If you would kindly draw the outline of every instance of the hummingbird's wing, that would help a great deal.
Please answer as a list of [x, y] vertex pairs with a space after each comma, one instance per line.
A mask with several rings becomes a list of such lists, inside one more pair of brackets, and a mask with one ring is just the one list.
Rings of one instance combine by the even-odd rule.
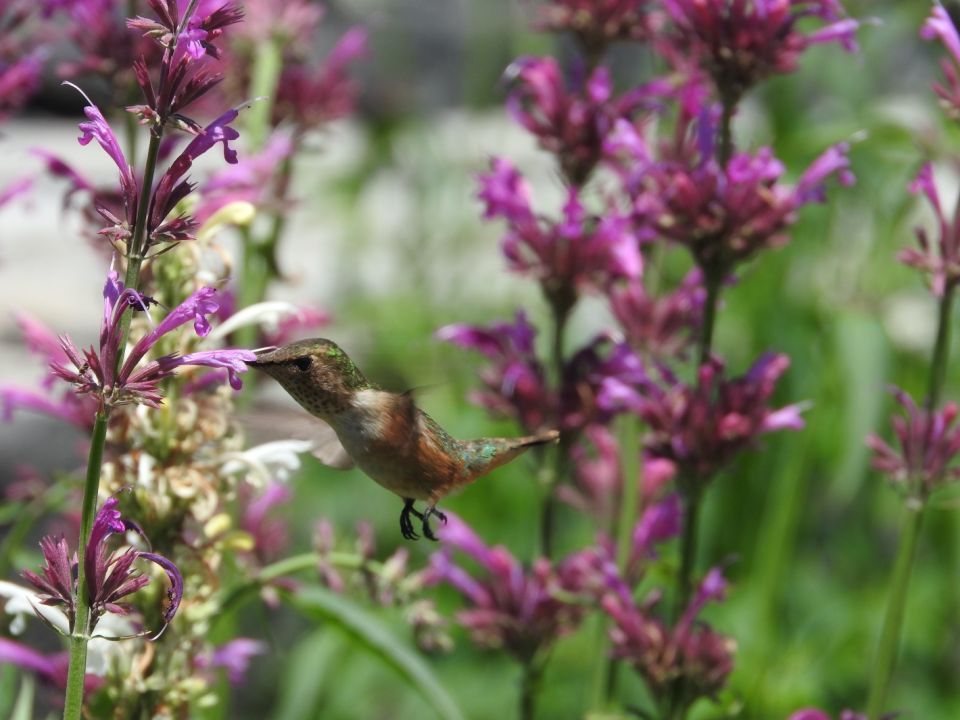
[[332, 427], [318, 418], [306, 415], [301, 411], [289, 410], [281, 406], [261, 404], [242, 414], [242, 423], [247, 434], [256, 442], [264, 442], [281, 439], [294, 439], [310, 442], [312, 447], [310, 453], [326, 466], [342, 470], [352, 469], [356, 464], [340, 442]]

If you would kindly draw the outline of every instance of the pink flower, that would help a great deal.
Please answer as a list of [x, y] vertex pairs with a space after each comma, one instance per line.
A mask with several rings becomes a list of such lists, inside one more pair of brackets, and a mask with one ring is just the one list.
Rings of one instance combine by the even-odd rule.
[[255, 359], [255, 354], [247, 350], [205, 350], [182, 356], [166, 355], [139, 366], [141, 360], [163, 336], [191, 321], [198, 336], [206, 335], [210, 328], [206, 317], [218, 310], [213, 288], [201, 288], [168, 313], [160, 323], [132, 347], [120, 368], [115, 368], [121, 341], [120, 329], [123, 312], [147, 311], [150, 299], [124, 287], [112, 270], [104, 287], [104, 312], [98, 352], [91, 348], [81, 352], [66, 335], [60, 338], [61, 346], [69, 362], [53, 361], [50, 366], [57, 376], [73, 384], [77, 393], [90, 395], [107, 404], [141, 403], [157, 408], [162, 400], [158, 382], [172, 374], [176, 368], [186, 365], [226, 368], [231, 386], [238, 389], [241, 385], [238, 374], [247, 370], [246, 361]]
[[960, 69], [960, 36], [947, 10], [940, 3], [935, 3], [932, 8], [930, 17], [926, 20], [920, 31], [921, 37], [927, 40], [939, 39], [949, 54], [949, 58], [942, 58], [940, 64], [947, 82], [946, 85], [935, 83], [932, 88], [940, 98], [943, 106], [950, 116], [954, 118], [960, 117], [960, 77], [958, 73]]
[[707, 601], [722, 601], [725, 594], [726, 582], [718, 569], [713, 569], [707, 574], [691, 602], [673, 628], [652, 615], [660, 596], [654, 595], [639, 608], [630, 598], [617, 593], [606, 594], [601, 605], [616, 623], [610, 633], [615, 657], [625, 660], [643, 676], [649, 689], [657, 700], [663, 702], [674, 690], [679, 681], [685, 692], [682, 698], [685, 708], [701, 697], [713, 697], [724, 685], [733, 667], [734, 641], [716, 632], [703, 622], [694, 622]]
[[652, 163], [638, 160], [638, 175], [631, 191], [634, 204], [634, 221], [637, 226], [653, 228], [659, 235], [687, 247], [703, 271], [723, 278], [735, 265], [748, 259], [763, 249], [779, 247], [788, 241], [787, 229], [797, 220], [797, 211], [804, 205], [825, 200], [824, 183], [834, 175], [843, 186], [855, 181], [849, 170], [848, 148], [844, 143], [830, 148], [811, 164], [793, 188], [779, 182], [785, 168], [768, 147], [754, 154], [742, 153], [734, 155], [725, 167], [720, 167], [713, 155], [712, 130], [702, 135], [697, 158]]
[[613, 285], [608, 292], [609, 305], [614, 316], [623, 330], [630, 345], [646, 355], [656, 358], [683, 357], [696, 336], [701, 322], [705, 293], [702, 283], [702, 272], [694, 269], [674, 290], [654, 295], [648, 294], [642, 280], [636, 279]]
[[535, 329], [527, 320], [524, 312], [518, 312], [514, 323], [498, 323], [488, 328], [465, 325], [447, 325], [436, 332], [438, 338], [464, 348], [476, 350], [492, 361], [492, 365], [480, 371], [480, 377], [487, 389], [473, 393], [471, 400], [492, 412], [515, 418], [526, 431], [533, 432], [549, 429], [558, 402], [547, 386], [545, 370], [537, 357], [534, 346]]
[[542, 220], [535, 215], [529, 203], [529, 191], [524, 180], [509, 162], [494, 158], [491, 172], [481, 175], [479, 197], [486, 203], [485, 218], [503, 217], [509, 227], [502, 246], [511, 269], [522, 273], [531, 274], [539, 280], [551, 302], [562, 308], [573, 303], [577, 289], [602, 288], [613, 279], [639, 277], [642, 269], [642, 258], [629, 219], [610, 209], [599, 217], [589, 215], [582, 204], [579, 189], [570, 187], [561, 220], [554, 222]]
[[274, 124], [289, 119], [296, 127], [298, 132], [330, 122], [350, 113], [355, 105], [358, 88], [349, 75], [350, 65], [367, 54], [367, 33], [363, 28], [353, 27], [347, 31], [334, 47], [321, 67], [317, 68], [302, 64], [293, 64], [286, 66], [279, 78], [274, 109]]
[[[87, 581], [87, 601], [91, 610], [89, 632], [95, 628], [100, 617], [107, 612], [127, 614], [131, 609], [120, 601], [149, 583], [151, 579], [137, 571], [133, 563], [140, 559], [148, 560], [163, 569], [170, 583], [162, 616], [164, 627], [173, 619], [183, 595], [183, 579], [178, 569], [171, 561], [155, 553], [139, 551], [129, 548], [124, 551], [108, 551], [107, 541], [111, 536], [129, 531], [142, 535], [142, 531], [135, 523], [123, 519], [117, 507], [119, 501], [112, 496], [103, 505], [96, 515], [83, 562]], [[46, 536], [40, 542], [45, 562], [41, 575], [28, 570], [23, 571], [23, 577], [41, 592], [41, 602], [45, 605], [62, 607], [68, 619], [70, 631], [74, 629], [77, 588], [76, 573], [77, 559], [75, 553], [71, 556], [65, 539]]]
[[[463, 595], [469, 606], [457, 614], [459, 623], [469, 630], [474, 641], [482, 647], [502, 649], [521, 662], [528, 662], [539, 652], [553, 643], [558, 637], [575, 629], [585, 613], [585, 608], [557, 597], [557, 593], [576, 594], [580, 589], [573, 581], [565, 560], [554, 566], [545, 557], [535, 561], [531, 568], [526, 569], [502, 546], [488, 547], [460, 518], [448, 513], [448, 522], [438, 531], [445, 548], [432, 555], [425, 580], [428, 585], [443, 582], [451, 585]], [[463, 552], [479, 565], [482, 574], [481, 579], [476, 579], [452, 561], [452, 550]]]
[[539, 7], [539, 25], [545, 29], [553, 31], [569, 31], [576, 36], [585, 50], [592, 53], [602, 51], [607, 44], [617, 40], [645, 40], [660, 23], [652, 8], [657, 4], [647, 0], [550, 0]]
[[569, 88], [558, 63], [554, 58], [525, 57], [516, 60], [505, 73], [513, 85], [506, 102], [508, 110], [517, 122], [535, 136], [543, 149], [556, 155], [566, 179], [571, 185], [582, 186], [603, 154], [604, 139], [619, 118], [629, 116], [646, 101], [660, 85], [644, 86], [618, 99], [614, 98], [611, 78], [607, 67], [599, 66], [585, 79], [581, 87]]
[[941, 409], [931, 411], [921, 407], [903, 390], [892, 388], [892, 392], [897, 402], [904, 410], [906, 417], [893, 417], [891, 423], [900, 448], [896, 450], [876, 435], [871, 434], [867, 439], [867, 445], [874, 451], [872, 467], [887, 474], [894, 485], [904, 490], [908, 497], [923, 499], [946, 482], [960, 478], [960, 468], [954, 465], [960, 446], [960, 428], [956, 423], [960, 409], [956, 403], [950, 402]]
[[932, 291], [938, 297], [942, 297], [947, 287], [955, 284], [960, 278], [960, 214], [951, 220], [947, 218], [934, 181], [932, 165], [926, 162], [909, 188], [912, 193], [924, 193], [935, 214], [938, 226], [936, 243], [931, 242], [926, 229], [917, 227], [916, 232], [919, 248], [907, 248], [898, 253], [898, 259], [905, 264], [930, 274]]
[[612, 411], [625, 410], [635, 412], [644, 420], [649, 430], [646, 446], [650, 456], [674, 462], [681, 473], [689, 473], [701, 480], [711, 477], [741, 451], [752, 446], [760, 435], [784, 429], [800, 430], [804, 425], [801, 415], [804, 405], [796, 404], [775, 409], [768, 406], [777, 381], [790, 364], [786, 355], [768, 353], [761, 357], [743, 377], [725, 380], [723, 363], [714, 357], [700, 367], [696, 385], [688, 385], [665, 371], [663, 386], [651, 385], [639, 390], [615, 378], [606, 379], [598, 402]]
[[[735, 101], [755, 84], [770, 75], [788, 73], [794, 71], [803, 52], [813, 44], [837, 41], [848, 51], [856, 51], [855, 33], [859, 22], [844, 17], [843, 9], [838, 0], [674, 0], [664, 0], [664, 6], [675, 26], [675, 42], [681, 52], [691, 54], [712, 78], [721, 97]], [[814, 16], [824, 23], [818, 30], [804, 34], [798, 27], [798, 21]]]

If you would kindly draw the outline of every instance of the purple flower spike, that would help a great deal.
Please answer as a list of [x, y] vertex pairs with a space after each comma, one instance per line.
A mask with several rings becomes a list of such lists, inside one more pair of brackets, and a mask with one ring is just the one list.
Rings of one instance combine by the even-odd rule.
[[954, 119], [960, 118], [960, 36], [947, 10], [939, 3], [935, 3], [929, 17], [921, 28], [920, 35], [927, 40], [939, 39], [950, 56], [941, 60], [940, 64], [947, 84], [934, 83], [933, 88], [946, 112]]
[[[447, 546], [432, 556], [425, 578], [427, 584], [446, 582], [462, 593], [471, 606], [457, 614], [459, 622], [469, 630], [474, 641], [482, 647], [503, 649], [522, 662], [527, 662], [561, 635], [574, 630], [584, 613], [584, 608], [557, 598], [554, 592], [577, 593], [582, 589], [572, 580], [580, 574], [568, 572], [569, 559], [554, 567], [543, 557], [527, 571], [503, 546], [489, 547], [461, 520], [448, 514], [448, 523], [439, 530], [441, 541]], [[475, 579], [452, 562], [450, 552], [454, 548], [465, 551], [480, 565], [484, 573], [483, 579]]]
[[704, 584], [697, 596], [674, 627], [669, 627], [651, 613], [658, 600], [658, 596], [653, 596], [641, 606], [637, 606], [629, 595], [615, 592], [608, 593], [602, 600], [602, 607], [615, 622], [611, 633], [614, 656], [631, 664], [644, 678], [652, 694], [660, 700], [665, 699], [674, 689], [678, 679], [682, 678], [686, 692], [682, 699], [686, 708], [701, 697], [713, 697], [724, 685], [733, 667], [734, 641], [717, 633], [704, 623], [694, 621], [706, 599], [720, 599], [715, 588], [723, 581], [717, 579], [718, 571], [712, 571], [705, 583], [712, 590], [704, 590]]
[[[819, 709], [813, 708], [806, 708], [793, 712], [786, 720], [832, 720], [832, 716], [828, 713]], [[855, 712], [851, 710], [844, 710], [839, 715], [838, 720], [868, 720], [867, 715]], [[881, 716], [879, 720], [893, 720], [897, 717], [899, 713], [889, 713]]]
[[512, 270], [537, 277], [552, 302], [562, 305], [571, 303], [571, 294], [580, 289], [602, 289], [615, 279], [639, 278], [643, 265], [638, 243], [628, 216], [622, 216], [611, 208], [600, 218], [589, 215], [582, 204], [579, 189], [571, 186], [560, 221], [550, 222], [537, 218], [529, 204], [529, 190], [521, 175], [506, 161], [494, 158], [491, 163], [491, 172], [479, 175], [480, 189], [478, 195], [486, 204], [485, 218], [504, 217], [509, 228], [501, 246]]
[[482, 370], [480, 376], [487, 389], [474, 393], [471, 400], [494, 413], [515, 418], [525, 430], [532, 432], [548, 429], [558, 402], [547, 387], [545, 370], [536, 355], [534, 345], [535, 329], [527, 320], [524, 312], [518, 312], [515, 323], [498, 323], [489, 328], [460, 325], [445, 326], [435, 333], [438, 338], [481, 353], [492, 361], [491, 366]]
[[[674, 24], [676, 51], [694, 57], [704, 71], [712, 77], [720, 96], [735, 101], [758, 82], [771, 75], [789, 73], [796, 69], [801, 55], [810, 45], [827, 42], [839, 42], [844, 49], [851, 52], [856, 51], [855, 33], [859, 23], [843, 16], [843, 9], [838, 0], [786, 0], [747, 2], [740, 0], [664, 0], [663, 4]], [[808, 35], [801, 32], [798, 26], [800, 20], [812, 17], [817, 18], [826, 25]]]
[[[83, 562], [87, 583], [87, 601], [91, 610], [89, 631], [93, 631], [100, 617], [107, 612], [126, 614], [132, 609], [121, 601], [150, 582], [150, 578], [141, 574], [134, 566], [135, 561], [142, 559], [155, 563], [166, 572], [171, 586], [167, 593], [167, 600], [163, 615], [164, 627], [172, 620], [183, 595], [183, 581], [180, 572], [171, 561], [155, 553], [138, 551], [132, 548], [112, 551], [108, 549], [108, 540], [114, 535], [121, 535], [129, 531], [142, 535], [142, 531], [133, 521], [124, 520], [117, 507], [118, 499], [112, 496], [103, 505], [96, 515]], [[40, 591], [42, 604], [62, 607], [68, 619], [70, 630], [74, 629], [77, 587], [76, 570], [78, 561], [75, 554], [71, 556], [64, 538], [55, 539], [47, 535], [40, 541], [45, 562], [41, 575], [28, 570], [23, 571], [24, 578]]]
[[603, 49], [607, 44], [617, 40], [631, 40], [638, 41], [647, 39], [659, 23], [659, 19], [653, 9], [654, 3], [649, 0], [551, 0], [540, 7], [540, 26], [550, 31], [568, 31], [574, 34], [586, 50], [592, 52]]
[[960, 278], [960, 215], [954, 217], [951, 221], [946, 215], [935, 183], [932, 165], [926, 162], [909, 188], [912, 193], [922, 193], [928, 200], [934, 212], [938, 227], [936, 242], [932, 241], [924, 227], [915, 229], [919, 247], [903, 249], [898, 255], [898, 259], [905, 264], [929, 274], [932, 292], [938, 297], [942, 297], [948, 286], [954, 285]]
[[[0, 637], [0, 665], [10, 664], [35, 674], [41, 680], [47, 684], [62, 691], [66, 688], [68, 664], [69, 660], [67, 652], [44, 654], [22, 644], [7, 638]], [[84, 680], [84, 693], [90, 693], [98, 689], [103, 683], [103, 678], [87, 673]]]
[[82, 134], [78, 140], [81, 145], [86, 145], [94, 139], [114, 162], [118, 168], [120, 175], [120, 184], [127, 211], [127, 218], [132, 220], [136, 213], [138, 197], [138, 191], [132, 169], [127, 161], [116, 137], [103, 115], [95, 105], [88, 100], [88, 104], [83, 110], [89, 121], [78, 124]]
[[723, 377], [725, 366], [715, 357], [700, 367], [698, 383], [691, 387], [666, 372], [663, 385], [648, 384], [641, 386], [607, 379], [602, 386], [600, 400], [611, 411], [628, 411], [636, 413], [646, 422], [650, 434], [646, 445], [651, 458], [668, 460], [676, 464], [681, 472], [685, 471], [698, 478], [710, 478], [739, 452], [754, 445], [760, 435], [783, 429], [799, 429], [803, 427], [801, 413], [805, 405], [796, 404], [777, 409], [769, 408], [769, 402], [779, 378], [789, 366], [789, 359], [783, 355], [768, 353], [760, 358], [745, 376], [728, 380]]
[[218, 312], [214, 288], [200, 288], [167, 315], [154, 329], [135, 344], [118, 372], [114, 368], [119, 349], [121, 316], [130, 309], [147, 311], [150, 299], [124, 287], [112, 271], [104, 285], [104, 312], [99, 354], [92, 348], [82, 352], [65, 336], [59, 340], [68, 361], [54, 361], [49, 364], [57, 376], [73, 384], [77, 392], [98, 397], [103, 403], [118, 404], [135, 402], [157, 407], [162, 400], [158, 382], [172, 374], [177, 367], [191, 365], [226, 369], [232, 387], [240, 388], [238, 373], [247, 371], [246, 362], [255, 359], [254, 352], [228, 349], [201, 351], [184, 356], [166, 355], [138, 367], [141, 361], [163, 336], [191, 321], [198, 335], [204, 336], [211, 330], [206, 316]]
[[209, 658], [201, 657], [197, 659], [202, 668], [225, 668], [230, 683], [235, 686], [243, 683], [251, 661], [255, 656], [267, 653], [267, 647], [263, 642], [247, 638], [236, 638], [214, 649], [213, 654]]
[[892, 388], [891, 392], [905, 413], [905, 417], [894, 417], [891, 421], [900, 449], [896, 450], [876, 435], [868, 436], [866, 443], [874, 452], [872, 463], [874, 468], [887, 474], [894, 485], [902, 489], [908, 498], [921, 500], [946, 483], [960, 478], [960, 468], [954, 464], [960, 449], [960, 427], [956, 423], [960, 410], [957, 404], [952, 402], [932, 412], [922, 408], [903, 390]]

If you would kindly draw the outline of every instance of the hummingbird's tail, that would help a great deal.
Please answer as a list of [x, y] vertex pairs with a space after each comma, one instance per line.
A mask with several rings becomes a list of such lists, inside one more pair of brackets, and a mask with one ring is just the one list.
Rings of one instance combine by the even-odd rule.
[[532, 447], [556, 442], [559, 437], [559, 432], [555, 429], [529, 436], [512, 438], [483, 438], [462, 443], [464, 456], [473, 478], [481, 476], [509, 462]]

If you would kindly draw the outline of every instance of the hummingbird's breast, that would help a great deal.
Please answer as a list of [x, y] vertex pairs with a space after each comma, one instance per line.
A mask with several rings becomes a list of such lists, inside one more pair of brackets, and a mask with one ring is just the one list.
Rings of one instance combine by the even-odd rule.
[[345, 449], [363, 471], [380, 485], [402, 497], [435, 502], [451, 488], [468, 480], [457, 441], [444, 432], [431, 418], [417, 408], [408, 397], [380, 390], [368, 389], [356, 392], [351, 407], [333, 416], [331, 423]]

